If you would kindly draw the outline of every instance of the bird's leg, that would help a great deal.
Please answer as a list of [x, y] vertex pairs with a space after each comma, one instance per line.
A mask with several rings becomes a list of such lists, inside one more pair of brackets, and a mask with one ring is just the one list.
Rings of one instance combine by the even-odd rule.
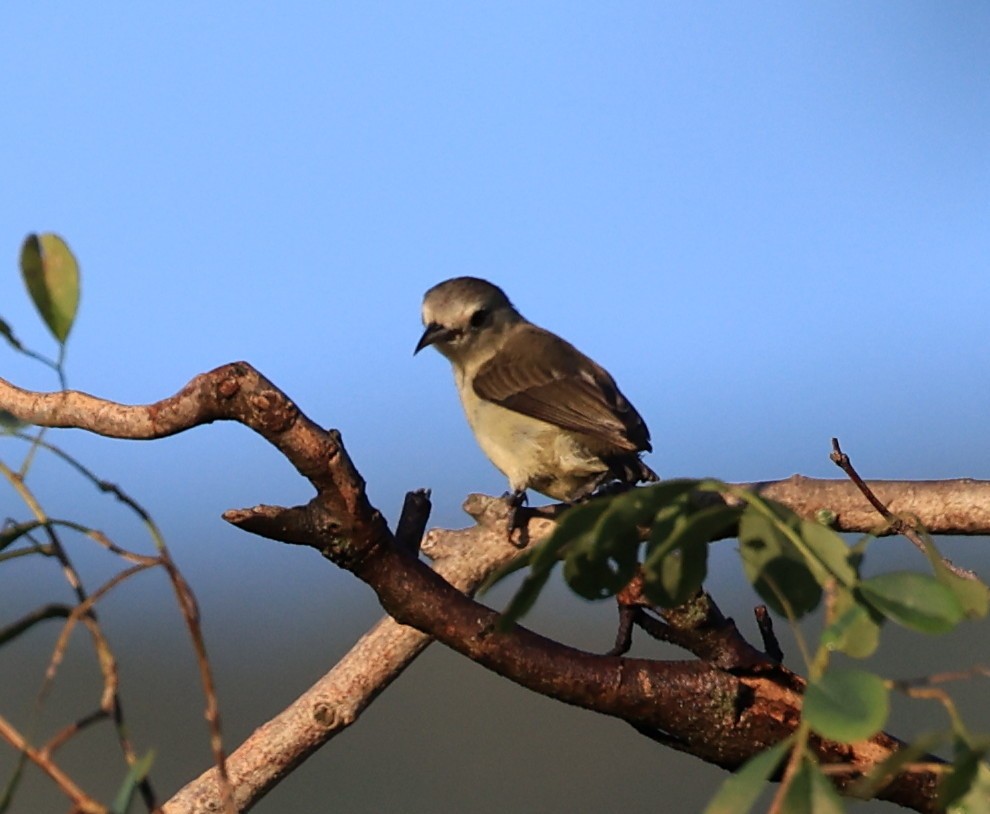
[[[529, 542], [525, 539], [525, 525], [517, 526], [517, 511], [529, 501], [525, 489], [516, 489], [504, 494], [502, 498], [506, 501], [508, 509], [507, 518], [508, 541], [517, 547], [522, 548]], [[514, 531], [519, 528], [520, 534], [520, 538], [518, 542], [514, 539]]]

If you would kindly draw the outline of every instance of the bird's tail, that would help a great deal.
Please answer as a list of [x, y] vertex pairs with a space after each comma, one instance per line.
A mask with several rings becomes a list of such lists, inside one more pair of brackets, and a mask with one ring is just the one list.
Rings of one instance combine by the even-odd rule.
[[610, 467], [609, 474], [614, 479], [631, 486], [641, 482], [652, 483], [660, 480], [658, 475], [636, 455], [629, 455], [608, 462]]
[[661, 479], [656, 472], [655, 472], [641, 460], [638, 460], [637, 482], [645, 482], [650, 483], [657, 482]]

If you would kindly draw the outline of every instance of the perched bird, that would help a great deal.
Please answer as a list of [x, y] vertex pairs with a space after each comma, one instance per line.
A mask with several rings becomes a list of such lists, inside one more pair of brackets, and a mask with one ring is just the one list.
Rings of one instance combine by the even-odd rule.
[[659, 479], [640, 459], [640, 452], [652, 450], [646, 424], [607, 371], [560, 337], [529, 322], [517, 311], [500, 288], [481, 278], [457, 277], [443, 282], [426, 291], [421, 312], [425, 329], [414, 353], [432, 345], [451, 362], [457, 388], [468, 420], [478, 442], [492, 463], [508, 477], [514, 506], [522, 505], [527, 488], [564, 502], [575, 502], [612, 480], [632, 484]]

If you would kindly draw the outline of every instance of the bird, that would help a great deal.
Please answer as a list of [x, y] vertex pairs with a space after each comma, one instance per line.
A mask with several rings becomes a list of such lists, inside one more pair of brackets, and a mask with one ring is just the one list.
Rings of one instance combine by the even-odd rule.
[[580, 501], [607, 484], [618, 482], [625, 485], [657, 481], [659, 476], [639, 458], [641, 453], [652, 451], [648, 426], [605, 369], [559, 336], [528, 321], [516, 309], [501, 288], [479, 277], [463, 276], [445, 280], [426, 291], [422, 305], [423, 332], [413, 355], [431, 345], [450, 361], [461, 403], [478, 444], [493, 464], [509, 479], [510, 537], [515, 509], [525, 503], [527, 489], [568, 504]]

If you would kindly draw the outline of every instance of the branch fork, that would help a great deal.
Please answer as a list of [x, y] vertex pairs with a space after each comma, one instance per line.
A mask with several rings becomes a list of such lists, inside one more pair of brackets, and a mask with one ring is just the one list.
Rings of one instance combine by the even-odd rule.
[[[769, 625], [761, 625], [768, 655], [747, 644], [706, 594], [699, 595], [687, 609], [664, 612], [662, 624], [628, 594], [625, 607], [634, 609], [633, 621], [696, 654], [697, 660], [661, 661], [589, 654], [566, 646], [519, 626], [503, 633], [495, 630], [496, 613], [469, 598], [484, 578], [520, 552], [507, 541], [505, 502], [471, 495], [464, 507], [478, 525], [458, 531], [425, 530], [429, 512], [429, 493], [410, 493], [395, 534], [368, 500], [364, 483], [336, 430], [324, 430], [305, 416], [289, 398], [247, 363], [236, 362], [196, 377], [176, 395], [146, 406], [124, 406], [72, 391], [44, 394], [21, 390], [0, 379], [0, 405], [25, 422], [54, 427], [75, 427], [114, 438], [147, 439], [164, 437], [216, 420], [233, 420], [248, 426], [280, 450], [317, 493], [307, 505], [288, 508], [265, 506], [227, 511], [223, 519], [251, 533], [290, 544], [311, 546], [371, 586], [389, 615], [314, 687], [253, 735], [226, 760], [237, 810], [245, 811], [291, 769], [349, 723], [434, 638], [501, 675], [544, 695], [618, 718], [671, 746], [731, 770], [792, 733], [800, 721], [802, 679], [782, 666]], [[990, 483], [957, 482], [910, 485], [914, 511], [933, 533], [990, 534]], [[794, 478], [750, 486], [810, 517], [823, 508], [833, 511], [839, 531], [863, 530], [862, 497], [849, 482]], [[902, 746], [894, 737], [881, 733], [867, 742], [850, 746], [818, 742], [820, 761], [835, 764], [833, 779], [841, 789]], [[935, 770], [902, 770], [879, 795], [922, 812], [935, 811]], [[217, 773], [212, 769], [180, 791], [162, 808], [168, 813], [217, 810]], [[530, 546], [549, 534], [558, 510], [519, 510]], [[926, 517], [926, 501], [964, 492], [973, 511], [944, 511], [945, 501]], [[907, 488], [888, 481], [875, 486], [896, 501]], [[419, 542], [435, 569], [418, 558]]]

